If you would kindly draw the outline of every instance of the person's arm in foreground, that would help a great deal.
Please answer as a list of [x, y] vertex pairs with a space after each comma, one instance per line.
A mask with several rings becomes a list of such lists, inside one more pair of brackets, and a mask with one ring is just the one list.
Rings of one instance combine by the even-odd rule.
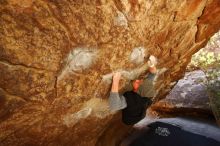
[[109, 105], [110, 109], [112, 112], [122, 109], [126, 108], [127, 104], [124, 96], [121, 96], [120, 98], [119, 93], [119, 82], [121, 77], [121, 73], [117, 72], [118, 73], [114, 73], [113, 76], [112, 86], [109, 98]]

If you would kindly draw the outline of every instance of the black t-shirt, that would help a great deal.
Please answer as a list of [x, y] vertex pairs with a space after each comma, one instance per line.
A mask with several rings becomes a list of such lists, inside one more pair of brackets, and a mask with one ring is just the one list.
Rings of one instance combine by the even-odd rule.
[[150, 106], [152, 102], [149, 98], [145, 97], [142, 97], [138, 94], [137, 93], [132, 91], [127, 91], [129, 92], [125, 92], [123, 95], [125, 98], [127, 103], [127, 107], [126, 108], [122, 110], [122, 120], [125, 124], [130, 125], [136, 124], [138, 122], [144, 118], [146, 114], [146, 108]]

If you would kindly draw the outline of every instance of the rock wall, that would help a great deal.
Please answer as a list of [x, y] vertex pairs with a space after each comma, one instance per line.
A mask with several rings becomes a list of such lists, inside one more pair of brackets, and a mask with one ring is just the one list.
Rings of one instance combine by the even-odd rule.
[[207, 80], [204, 72], [200, 70], [194, 70], [196, 71], [186, 72], [184, 78], [180, 79], [178, 82], [165, 98], [156, 103], [152, 106], [151, 107], [152, 110], [158, 112], [162, 115], [170, 115], [168, 114], [175, 116], [188, 116], [197, 117], [201, 118], [202, 117], [210, 119], [210, 117], [213, 117], [213, 114], [211, 110], [210, 105], [208, 91], [207, 91], [205, 83]]
[[106, 99], [108, 95], [110, 87], [112, 72], [121, 70], [123, 77], [121, 85], [121, 91], [128, 82], [147, 70], [146, 62], [150, 54], [156, 56], [159, 62], [158, 67], [159, 71], [155, 85], [158, 92], [157, 99], [163, 98], [183, 74], [192, 54], [198, 51], [220, 27], [220, 0], [159, 0], [155, 1], [147, 0], [0, 0], [0, 145], [68, 145], [95, 145], [102, 134], [110, 125], [115, 116], [109, 112]]

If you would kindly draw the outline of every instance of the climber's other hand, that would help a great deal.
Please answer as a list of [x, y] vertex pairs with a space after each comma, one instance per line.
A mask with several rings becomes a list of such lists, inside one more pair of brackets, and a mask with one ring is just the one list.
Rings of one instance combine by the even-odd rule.
[[157, 65], [157, 58], [154, 56], [152, 55], [149, 57], [148, 64], [151, 68], [152, 67]]
[[121, 73], [120, 72], [116, 72], [114, 73], [113, 74], [113, 82], [119, 83], [117, 82], [119, 82], [121, 77]]

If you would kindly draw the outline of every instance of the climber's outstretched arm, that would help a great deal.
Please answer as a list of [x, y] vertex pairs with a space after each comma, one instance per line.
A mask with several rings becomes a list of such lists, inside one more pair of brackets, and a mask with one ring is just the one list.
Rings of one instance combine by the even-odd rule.
[[150, 66], [148, 70], [149, 70], [150, 73], [155, 74], [156, 74], [157, 70], [155, 66]]
[[148, 61], [149, 69], [148, 69], [150, 73], [155, 74], [156, 74], [157, 70], [156, 68], [157, 60], [153, 55], [151, 55]]
[[119, 72], [115, 73], [114, 72], [113, 77], [112, 86], [109, 98], [109, 105], [110, 109], [112, 112], [122, 109], [126, 108], [127, 104], [124, 96], [121, 96], [120, 98], [119, 91], [119, 82], [121, 77], [121, 73]]

